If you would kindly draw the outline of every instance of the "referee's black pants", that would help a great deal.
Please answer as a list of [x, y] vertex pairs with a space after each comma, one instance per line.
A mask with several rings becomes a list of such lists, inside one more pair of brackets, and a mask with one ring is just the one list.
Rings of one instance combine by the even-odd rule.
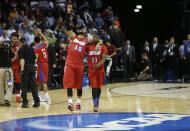
[[22, 92], [21, 96], [23, 100], [22, 103], [24, 104], [28, 104], [27, 95], [27, 91], [28, 87], [31, 89], [32, 95], [35, 103], [39, 103], [40, 102], [38, 94], [37, 85], [36, 87], [35, 73], [35, 69], [34, 65], [31, 65], [27, 64], [26, 66], [25, 64], [24, 71], [22, 77], [22, 81], [21, 86]]

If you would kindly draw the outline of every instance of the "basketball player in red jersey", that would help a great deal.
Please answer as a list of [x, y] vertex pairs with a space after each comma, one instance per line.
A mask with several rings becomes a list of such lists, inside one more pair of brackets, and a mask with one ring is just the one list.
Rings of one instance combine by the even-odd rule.
[[[40, 29], [37, 29], [35, 33], [37, 35], [34, 39], [35, 45], [34, 49], [37, 59], [37, 84], [39, 91], [39, 96], [41, 100], [41, 101], [45, 101], [50, 102], [51, 100], [51, 99], [48, 93], [47, 83], [48, 79], [48, 54], [47, 50], [48, 46], [48, 42], [47, 38], [43, 34]], [[41, 95], [40, 92], [42, 88], [44, 92], [44, 95]], [[41, 43], [41, 39], [43, 40]]]
[[[88, 76], [90, 81], [90, 85], [92, 89], [92, 93], [94, 108], [94, 112], [98, 112], [99, 103], [99, 99], [101, 94], [101, 86], [104, 85], [105, 74], [104, 71], [104, 63], [106, 59], [107, 55], [107, 48], [103, 44], [99, 46], [99, 48], [96, 52], [96, 44], [98, 43], [95, 43], [91, 45], [88, 45], [87, 49], [88, 53]], [[93, 36], [97, 38], [98, 40], [98, 36]]]
[[12, 32], [11, 41], [12, 48], [11, 46], [11, 51], [14, 55], [14, 56], [11, 60], [12, 68], [15, 81], [14, 85], [16, 90], [16, 102], [19, 103], [21, 102], [21, 94], [20, 96], [21, 92], [20, 87], [21, 81], [20, 68], [20, 64], [18, 56], [18, 51], [20, 47], [19, 46], [19, 41], [18, 43], [19, 37], [18, 33], [14, 32], [13, 34]]
[[[73, 93], [72, 88], [78, 89], [77, 90], [77, 95], [76, 110], [80, 110], [81, 108], [81, 102], [82, 90], [83, 72], [84, 68], [83, 64], [83, 60], [85, 56], [88, 42], [89, 43], [91, 43], [93, 42], [93, 38], [89, 37], [87, 37], [86, 32], [86, 27], [79, 27], [77, 30], [78, 35], [72, 35], [71, 37], [70, 44], [68, 47], [68, 54], [66, 60], [65, 68], [64, 73], [64, 81], [63, 79], [64, 86], [67, 90], [68, 100], [68, 108], [70, 111], [74, 111], [73, 100], [72, 102]], [[102, 44], [102, 42], [100, 39], [97, 45]]]

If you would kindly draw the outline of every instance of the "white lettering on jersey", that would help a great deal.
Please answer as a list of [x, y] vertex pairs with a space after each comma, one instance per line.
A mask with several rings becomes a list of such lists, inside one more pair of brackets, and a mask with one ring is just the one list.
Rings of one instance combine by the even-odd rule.
[[89, 55], [100, 55], [101, 54], [101, 50], [97, 51], [89, 51]]
[[73, 42], [78, 44], [82, 46], [86, 45], [86, 42], [82, 41], [79, 41], [76, 37], [73, 41]]

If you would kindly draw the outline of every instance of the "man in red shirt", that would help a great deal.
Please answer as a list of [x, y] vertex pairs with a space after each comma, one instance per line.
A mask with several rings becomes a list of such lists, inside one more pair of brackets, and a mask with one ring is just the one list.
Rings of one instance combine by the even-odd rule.
[[[92, 43], [93, 39], [94, 38], [87, 37], [86, 34], [86, 27], [79, 27], [77, 30], [77, 35], [72, 36], [71, 38], [70, 44], [67, 51], [68, 52], [65, 65], [64, 76], [64, 81], [63, 79], [64, 86], [67, 90], [68, 100], [68, 108], [70, 111], [74, 111], [74, 108], [72, 100], [73, 94], [72, 88], [78, 89], [77, 90], [77, 99], [76, 110], [80, 110], [81, 108], [81, 103], [80, 105], [82, 93], [83, 69], [84, 71], [83, 61], [86, 52], [87, 46], [88, 43]], [[102, 44], [102, 40], [97, 43]]]
[[[92, 89], [92, 94], [94, 106], [94, 112], [98, 112], [99, 103], [99, 99], [101, 94], [101, 86], [104, 85], [105, 74], [104, 71], [104, 63], [106, 59], [107, 55], [107, 48], [103, 44], [98, 48], [100, 49], [96, 50], [96, 45], [97, 43], [92, 44], [94, 45], [88, 45], [87, 49], [88, 53], [88, 76], [90, 81], [90, 85]], [[99, 37], [97, 36], [93, 36], [97, 38]]]
[[14, 84], [16, 91], [16, 102], [19, 103], [21, 102], [21, 94], [20, 96], [21, 92], [20, 87], [21, 82], [20, 69], [20, 64], [18, 55], [18, 51], [20, 47], [19, 46], [19, 41], [18, 43], [19, 37], [18, 33], [14, 32], [13, 34], [12, 32], [11, 40], [12, 48], [11, 46], [11, 51], [14, 55], [15, 56], [11, 59], [11, 63], [14, 77], [15, 81], [15, 84]]
[[[37, 36], [34, 39], [35, 45], [34, 49], [37, 59], [37, 84], [39, 91], [40, 92], [42, 88], [44, 92], [44, 96], [40, 95], [40, 93], [39, 94], [39, 95], [41, 98], [42, 101], [45, 101], [50, 102], [51, 100], [51, 98], [49, 97], [47, 85], [48, 77], [48, 51], [47, 53], [48, 42], [47, 38], [42, 33], [40, 29], [37, 29], [36, 32], [35, 32]], [[41, 39], [43, 40], [41, 43]]]

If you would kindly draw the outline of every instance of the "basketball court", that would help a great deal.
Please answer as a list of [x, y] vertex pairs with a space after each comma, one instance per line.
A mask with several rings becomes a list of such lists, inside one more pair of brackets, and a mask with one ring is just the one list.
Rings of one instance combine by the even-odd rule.
[[164, 83], [142, 82], [136, 83], [125, 83], [111, 84], [103, 87], [101, 96], [100, 103], [99, 113], [94, 113], [93, 108], [91, 94], [91, 89], [87, 87], [84, 88], [82, 103], [82, 110], [79, 112], [71, 112], [67, 110], [67, 99], [66, 90], [62, 89], [50, 91], [50, 96], [53, 98], [51, 103], [42, 102], [41, 107], [36, 109], [32, 108], [32, 102], [30, 93], [28, 97], [30, 100], [30, 106], [28, 109], [24, 109], [20, 108], [20, 104], [15, 104], [15, 98], [13, 97], [12, 103], [12, 107], [0, 107], [0, 130], [7, 131], [25, 130], [36, 131], [46, 130], [57, 131], [69, 130], [74, 131], [90, 131], [117, 130], [142, 131], [169, 131], [173, 130], [184, 131], [190, 131], [190, 84], [177, 83], [175, 84]]

